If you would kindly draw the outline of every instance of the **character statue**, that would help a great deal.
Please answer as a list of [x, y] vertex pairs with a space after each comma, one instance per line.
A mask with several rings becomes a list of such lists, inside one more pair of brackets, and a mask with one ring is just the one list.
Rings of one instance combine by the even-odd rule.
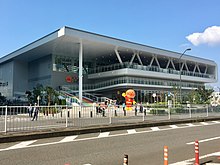
[[125, 110], [132, 110], [132, 105], [136, 103], [134, 100], [135, 96], [136, 95], [134, 90], [133, 89], [129, 89], [125, 92], [127, 93], [122, 93], [122, 96], [125, 97], [125, 101], [126, 105]]

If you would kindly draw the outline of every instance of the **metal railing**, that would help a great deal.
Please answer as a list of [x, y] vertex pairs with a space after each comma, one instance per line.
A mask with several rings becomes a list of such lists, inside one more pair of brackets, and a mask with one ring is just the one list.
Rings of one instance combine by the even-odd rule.
[[25, 106], [0, 106], [0, 132], [25, 132], [32, 131], [55, 128], [60, 128], [71, 127], [80, 128], [90, 126], [107, 125], [115, 123], [133, 123], [146, 121], [165, 120], [174, 119], [193, 118], [197, 117], [220, 116], [220, 107], [212, 107], [208, 105], [202, 105], [190, 107], [183, 106], [179, 107], [172, 108], [168, 108], [164, 106], [157, 106], [153, 105], [141, 108], [139, 107], [133, 107], [133, 110], [129, 111], [123, 110], [122, 106], [103, 106], [99, 109], [96, 105], [86, 107], [72, 106], [64, 106], [58, 105], [54, 106], [38, 106], [39, 111], [37, 115], [39, 117], [32, 122], [33, 118], [34, 112], [29, 111], [29, 107]]
[[[175, 74], [179, 75], [180, 74], [179, 72], [181, 71], [169, 68], [161, 68], [157, 66], [148, 66], [136, 64], [136, 63], [125, 62], [123, 63], [117, 63], [115, 64], [102, 66], [94, 68], [89, 69], [89, 74], [93, 74], [103, 72], [115, 70], [120, 69], [129, 68], [134, 69], [147, 71], [160, 72], [164, 73]], [[183, 75], [197, 77], [208, 78], [213, 79], [215, 78], [213, 74], [199, 73], [198, 72], [186, 71], [185, 70], [180, 73]]]

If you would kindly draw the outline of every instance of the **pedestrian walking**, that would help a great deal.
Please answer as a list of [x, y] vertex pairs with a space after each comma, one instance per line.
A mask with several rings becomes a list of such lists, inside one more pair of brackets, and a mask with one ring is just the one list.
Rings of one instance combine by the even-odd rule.
[[35, 103], [33, 110], [34, 115], [32, 120], [33, 122], [35, 118], [37, 122], [39, 108], [37, 107], [37, 103]]
[[137, 102], [135, 105], [135, 116], [137, 116]]
[[139, 112], [140, 110], [140, 113], [143, 113], [143, 109], [144, 109], [141, 101]]
[[29, 117], [32, 117], [33, 111], [32, 105], [30, 104], [28, 108]]

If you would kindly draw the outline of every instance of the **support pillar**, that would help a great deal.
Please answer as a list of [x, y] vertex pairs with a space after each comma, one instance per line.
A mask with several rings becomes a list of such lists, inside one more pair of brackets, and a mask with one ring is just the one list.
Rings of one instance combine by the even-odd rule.
[[82, 102], [82, 97], [83, 83], [83, 46], [82, 41], [80, 41], [79, 52], [79, 94], [80, 106], [81, 108]]
[[120, 55], [118, 51], [118, 47], [116, 47], [115, 50], [116, 55], [121, 65], [123, 63], [121, 59]]

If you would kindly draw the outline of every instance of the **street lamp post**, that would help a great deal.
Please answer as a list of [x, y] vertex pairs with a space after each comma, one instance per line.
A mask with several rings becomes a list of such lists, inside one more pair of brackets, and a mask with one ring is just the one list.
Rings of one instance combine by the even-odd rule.
[[184, 50], [184, 51], [180, 56], [178, 60], [179, 62], [179, 70], [180, 82], [179, 86], [180, 90], [180, 105], [182, 102], [182, 88], [181, 90], [182, 86], [181, 75], [182, 69], [181, 65], [181, 61], [180, 61], [182, 57], [186, 52], [186, 51], [190, 51], [191, 49], [192, 48], [188, 48]]

